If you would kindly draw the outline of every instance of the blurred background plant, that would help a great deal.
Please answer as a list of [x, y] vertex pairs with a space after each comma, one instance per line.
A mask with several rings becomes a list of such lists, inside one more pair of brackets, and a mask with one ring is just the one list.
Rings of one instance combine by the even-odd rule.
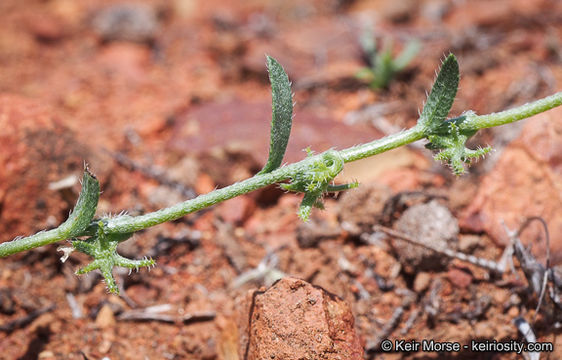
[[356, 77], [367, 82], [373, 90], [387, 88], [391, 81], [410, 64], [419, 52], [421, 46], [417, 40], [411, 40], [407, 42], [401, 52], [395, 58], [393, 54], [394, 43], [391, 37], [386, 37], [377, 42], [372, 30], [365, 30], [359, 39], [364, 59], [367, 65], [356, 73]]

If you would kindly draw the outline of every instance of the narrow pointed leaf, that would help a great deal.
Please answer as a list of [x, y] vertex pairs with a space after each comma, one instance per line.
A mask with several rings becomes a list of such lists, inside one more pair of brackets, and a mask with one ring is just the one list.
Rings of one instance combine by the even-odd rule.
[[81, 191], [76, 205], [69, 217], [59, 228], [65, 233], [66, 238], [74, 237], [82, 235], [82, 233], [90, 224], [95, 214], [99, 198], [100, 190], [99, 183], [95, 176], [87, 169], [84, 172]]
[[440, 123], [446, 119], [451, 108], [457, 92], [460, 77], [458, 63], [454, 55], [450, 54], [443, 63], [422, 112], [419, 122], [421, 124], [429, 130], [434, 129], [439, 126]]
[[267, 56], [267, 64], [272, 90], [272, 115], [269, 158], [265, 166], [260, 172], [260, 174], [268, 173], [276, 169], [281, 165], [288, 142], [292, 125], [293, 107], [293, 103], [290, 83], [287, 75], [279, 63], [271, 57]]

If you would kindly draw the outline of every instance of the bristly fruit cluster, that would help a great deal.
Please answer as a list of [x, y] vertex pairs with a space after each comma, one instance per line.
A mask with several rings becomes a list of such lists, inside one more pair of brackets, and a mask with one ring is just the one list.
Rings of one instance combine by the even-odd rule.
[[256, 175], [248, 179], [163, 209], [135, 217], [122, 214], [115, 217], [106, 216], [99, 219], [94, 219], [100, 193], [99, 183], [86, 167], [84, 173], [82, 187], [76, 206], [67, 220], [57, 228], [0, 244], [0, 257], [6, 256], [52, 243], [70, 239], [72, 248], [62, 248], [64, 260], [73, 249], [85, 253], [93, 258], [93, 262], [78, 270], [77, 275], [100, 269], [110, 292], [117, 293], [118, 289], [113, 274], [113, 268], [117, 266], [135, 269], [154, 266], [153, 259], [131, 260], [116, 253], [118, 244], [130, 238], [137, 231], [179, 218], [185, 215], [272, 184], [279, 184], [285, 190], [303, 193], [303, 199], [297, 214], [306, 222], [309, 217], [313, 207], [323, 208], [322, 199], [326, 193], [358, 187], [357, 183], [336, 185], [332, 182], [343, 169], [345, 163], [365, 158], [423, 139], [428, 139], [428, 148], [438, 151], [435, 158], [450, 165], [455, 174], [460, 175], [465, 171], [465, 165], [488, 152], [490, 147], [473, 150], [466, 148], [466, 141], [480, 129], [511, 123], [547, 110], [562, 104], [562, 92], [513, 109], [497, 113], [479, 116], [469, 111], [458, 117], [446, 120], [455, 98], [459, 82], [459, 70], [456, 58], [451, 53], [444, 61], [416, 125], [407, 130], [343, 150], [332, 149], [316, 155], [308, 148], [308, 157], [296, 163], [281, 166], [291, 131], [293, 115], [293, 102], [289, 78], [279, 63], [271, 57], [267, 57], [267, 66], [272, 87], [272, 114], [269, 157], [263, 169]]
[[490, 151], [490, 147], [473, 150], [466, 148], [466, 141], [477, 132], [474, 130], [467, 130], [462, 128], [462, 123], [468, 118], [475, 115], [473, 111], [468, 111], [460, 117], [445, 121], [455, 99], [459, 83], [460, 76], [458, 63], [454, 55], [450, 54], [443, 63], [418, 121], [418, 125], [423, 127], [429, 143], [425, 146], [430, 149], [439, 151], [434, 158], [449, 164], [456, 175], [460, 175], [465, 172], [465, 164], [470, 164], [473, 159], [477, 159]]
[[[286, 184], [279, 184], [282, 188], [288, 191], [305, 193], [297, 214], [303, 221], [307, 221], [309, 217], [313, 207], [324, 209], [322, 198], [325, 193], [330, 192], [335, 192], [354, 188], [358, 186], [357, 182], [349, 184], [336, 185], [332, 184], [334, 179], [343, 169], [344, 165], [344, 161], [340, 154], [334, 150], [328, 150], [322, 154], [322, 158], [315, 158], [313, 163], [307, 168], [291, 177], [290, 183]], [[307, 148], [308, 157], [313, 156], [313, 152]]]

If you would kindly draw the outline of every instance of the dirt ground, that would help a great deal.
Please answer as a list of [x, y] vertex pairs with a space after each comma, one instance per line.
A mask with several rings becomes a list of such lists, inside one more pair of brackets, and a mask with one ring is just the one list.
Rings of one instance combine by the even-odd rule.
[[[458, 57], [461, 71], [460, 88], [451, 115], [473, 110], [480, 114], [503, 110], [560, 91], [562, 82], [562, 2], [555, 0], [371, 0], [249, 0], [245, 1], [193, 0], [147, 1], [1, 0], [0, 13], [0, 242], [61, 224], [76, 201], [84, 161], [98, 177], [103, 191], [98, 208], [98, 215], [127, 211], [132, 215], [149, 212], [252, 176], [266, 161], [271, 103], [264, 54], [278, 58], [293, 82], [296, 117], [285, 161], [299, 161], [308, 145], [315, 151], [344, 148], [413, 126], [442, 58], [451, 51]], [[337, 181], [359, 180], [360, 188], [325, 200], [326, 210], [315, 212], [307, 224], [295, 216], [301, 196], [286, 193], [273, 186], [220, 204], [213, 209], [143, 231], [119, 247], [122, 254], [133, 258], [154, 257], [158, 267], [131, 274], [116, 272], [122, 296], [108, 294], [98, 274], [76, 277], [73, 271], [87, 263], [88, 257], [74, 254], [63, 265], [57, 243], [0, 260], [0, 359], [424, 359], [520, 359], [516, 352], [382, 352], [382, 340], [429, 340], [467, 344], [474, 340], [525, 343], [515, 321], [523, 319], [531, 324], [538, 341], [553, 343], [554, 353], [542, 353], [540, 359], [562, 359], [561, 314], [548, 292], [537, 314], [538, 294], [531, 290], [518, 261], [501, 276], [458, 259], [453, 260], [373, 231], [373, 225], [383, 225], [430, 243], [491, 260], [499, 260], [509, 239], [506, 229], [517, 230], [527, 216], [542, 216], [550, 232], [550, 266], [562, 266], [562, 110], [556, 109], [523, 122], [478, 133], [472, 145], [492, 145], [496, 151], [458, 178], [421, 146], [413, 145], [348, 165]], [[358, 37], [369, 27], [378, 40], [392, 39], [397, 51], [413, 38], [422, 43], [421, 52], [387, 89], [374, 91], [354, 75], [365, 65]], [[547, 261], [544, 231], [536, 222], [520, 235], [540, 262]], [[313, 333], [319, 342], [313, 346], [304, 340]]]

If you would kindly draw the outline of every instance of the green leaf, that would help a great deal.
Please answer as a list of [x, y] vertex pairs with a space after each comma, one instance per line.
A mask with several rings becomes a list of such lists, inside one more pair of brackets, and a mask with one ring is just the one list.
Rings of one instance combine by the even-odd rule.
[[259, 174], [268, 173], [276, 169], [281, 165], [288, 142], [292, 126], [293, 106], [293, 102], [291, 90], [291, 84], [287, 75], [279, 63], [271, 57], [267, 56], [267, 66], [272, 89], [272, 115], [269, 158], [266, 164]]
[[365, 68], [361, 68], [355, 75], [356, 78], [361, 80], [372, 81], [374, 77], [374, 74], [372, 69], [367, 67], [363, 67]]
[[456, 58], [453, 54], [449, 54], [443, 63], [424, 107], [418, 123], [425, 127], [428, 133], [439, 126], [441, 122], [445, 120], [452, 106], [457, 92], [460, 76], [458, 63]]
[[84, 172], [82, 183], [82, 188], [78, 200], [74, 209], [67, 220], [59, 227], [60, 231], [64, 234], [66, 238], [81, 236], [83, 232], [90, 224], [95, 214], [99, 198], [100, 192], [99, 182], [93, 174], [86, 168]]
[[406, 46], [394, 61], [394, 70], [398, 72], [402, 70], [407, 67], [409, 63], [413, 60], [420, 50], [422, 45], [417, 41], [414, 40], [407, 43]]

